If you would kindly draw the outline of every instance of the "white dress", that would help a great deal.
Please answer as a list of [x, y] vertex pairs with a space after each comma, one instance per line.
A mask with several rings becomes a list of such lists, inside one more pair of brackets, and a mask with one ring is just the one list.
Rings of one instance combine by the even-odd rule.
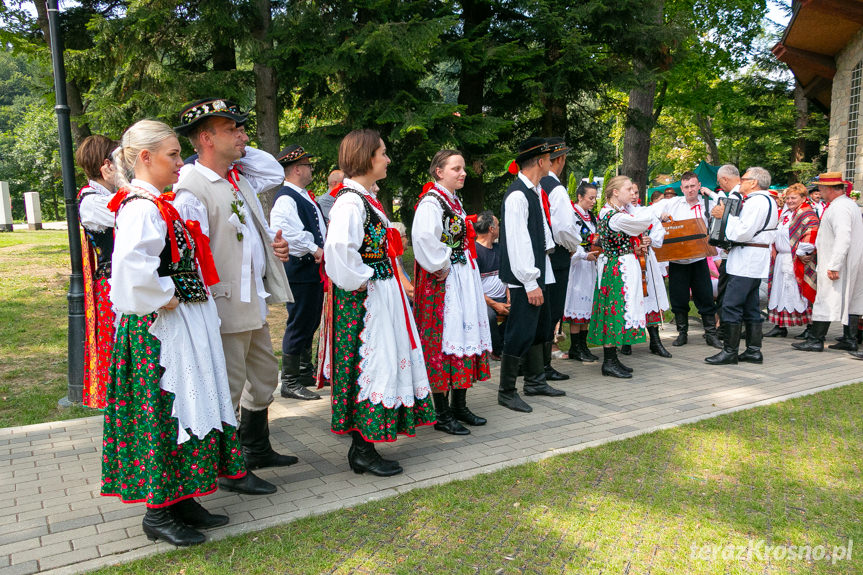
[[[187, 428], [200, 440], [212, 430], [223, 431], [222, 422], [236, 427], [237, 423], [231, 399], [220, 333], [218, 312], [211, 296], [203, 303], [180, 304], [172, 310], [161, 309], [174, 297], [175, 289], [171, 278], [158, 276], [160, 255], [166, 244], [167, 226], [154, 203], [148, 200], [140, 199], [127, 202], [117, 213], [114, 251], [112, 256], [111, 301], [121, 315], [144, 315], [157, 312], [158, 316], [148, 331], [161, 342], [159, 363], [165, 369], [160, 382], [160, 388], [175, 395], [171, 415], [178, 420], [178, 445], [190, 438]], [[147, 182], [133, 179], [132, 186], [158, 196], [159, 191]]]
[[[586, 259], [587, 252], [580, 244], [570, 259], [569, 280], [564, 309], [564, 317], [569, 320], [589, 320], [592, 313], [594, 291], [597, 283], [597, 262]], [[596, 233], [596, 227], [591, 220], [588, 214], [582, 210], [579, 206], [575, 206], [576, 215], [579, 217], [591, 234]]]
[[[424, 399], [431, 392], [421, 345], [412, 314], [405, 304], [407, 297], [397, 276], [369, 282], [374, 270], [363, 262], [359, 252], [365, 233], [366, 209], [363, 200], [353, 193], [345, 193], [337, 199], [330, 212], [330, 222], [324, 249], [325, 269], [332, 282], [343, 291], [355, 291], [365, 284], [368, 288], [365, 303], [364, 328], [361, 334], [359, 391], [357, 402], [368, 400], [373, 404], [380, 404], [389, 409], [405, 406], [412, 407], [416, 399]], [[375, 197], [353, 180], [346, 178], [343, 185], [373, 199]], [[326, 357], [324, 361], [324, 376], [331, 379], [332, 358]], [[372, 207], [384, 224], [389, 227], [390, 223], [385, 213]], [[410, 331], [417, 346], [412, 350]]]
[[[417, 206], [413, 223], [411, 240], [416, 260], [421, 267], [432, 274], [447, 267], [451, 270], [446, 279], [444, 302], [444, 320], [441, 343], [443, 353], [460, 357], [480, 355], [485, 351], [492, 352], [491, 336], [480, 274], [475, 260], [466, 251], [467, 263], [451, 264], [450, 257], [453, 250], [440, 240], [443, 230], [442, 222], [444, 212], [439, 202], [431, 196], [425, 196]], [[466, 214], [460, 204], [446, 188], [438, 184], [433, 189], [448, 200], [451, 208], [456, 215], [466, 219]]]
[[644, 207], [631, 205], [626, 208], [631, 213], [638, 213], [649, 214], [652, 219], [652, 227], [649, 233], [652, 245], [645, 256], [647, 287], [647, 294], [644, 298], [645, 304], [645, 310], [647, 314], [667, 311], [670, 307], [663, 277], [663, 269], [657, 260], [654, 249], [662, 247], [666, 232], [659, 219], [656, 215], [656, 211], [650, 207]]
[[772, 278], [772, 285], [768, 302], [768, 310], [782, 312], [795, 312], [802, 313], [808, 310], [808, 301], [801, 296], [794, 270], [793, 259], [789, 234], [789, 227], [794, 213], [785, 211], [780, 219], [774, 238], [774, 247], [777, 251], [774, 263]]

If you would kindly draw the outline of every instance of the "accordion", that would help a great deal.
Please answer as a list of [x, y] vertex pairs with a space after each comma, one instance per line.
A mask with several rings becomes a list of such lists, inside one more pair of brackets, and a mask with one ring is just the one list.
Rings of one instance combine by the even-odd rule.
[[725, 209], [721, 218], [713, 218], [710, 222], [708, 237], [708, 243], [712, 246], [718, 247], [727, 251], [738, 244], [727, 239], [726, 234], [727, 221], [730, 216], [739, 216], [744, 201], [738, 197], [732, 197], [730, 198], [719, 198], [718, 202], [725, 205]]

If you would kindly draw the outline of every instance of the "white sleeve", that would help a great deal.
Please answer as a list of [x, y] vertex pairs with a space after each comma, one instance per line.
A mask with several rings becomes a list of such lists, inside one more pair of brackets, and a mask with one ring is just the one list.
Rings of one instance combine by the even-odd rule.
[[359, 252], [364, 236], [365, 209], [361, 200], [355, 193], [347, 193], [338, 198], [330, 212], [331, 219], [327, 237], [324, 247], [325, 270], [335, 285], [344, 290], [353, 291], [359, 288], [373, 276], [372, 268], [364, 264]]
[[529, 209], [528, 201], [523, 192], [513, 192], [507, 198], [505, 204], [505, 225], [507, 248], [511, 271], [528, 292], [538, 288], [537, 280], [540, 276], [540, 272], [534, 259], [531, 239], [528, 231], [527, 224]]
[[772, 202], [768, 201], [754, 201], [750, 200], [744, 204], [739, 216], [729, 216], [727, 220], [726, 231], [726, 238], [732, 241], [742, 243], [750, 242], [757, 234], [764, 223], [768, 210], [772, 209]]
[[424, 198], [418, 205], [414, 216], [411, 239], [415, 257], [420, 266], [428, 272], [433, 273], [450, 267], [450, 256], [453, 250], [441, 241], [443, 210], [438, 202], [431, 198]]
[[[855, 204], [852, 208], [854, 213], [853, 214], [846, 208], [844, 201], [842, 205], [833, 206], [840, 209], [829, 215], [831, 223], [835, 232], [835, 237], [833, 245], [828, 258], [826, 258], [826, 269], [830, 271], [841, 271], [847, 269], [846, 263], [851, 243], [852, 217], [860, 218], [859, 211]], [[819, 259], [819, 268], [821, 263]]]
[[559, 185], [553, 189], [549, 195], [551, 225], [554, 241], [564, 247], [570, 252], [574, 252], [582, 240], [578, 223], [574, 209], [564, 186]]
[[274, 230], [281, 230], [283, 238], [289, 242], [289, 255], [299, 257], [314, 253], [319, 248], [314, 242], [314, 235], [304, 229], [298, 213], [296, 202], [291, 196], [283, 195], [277, 199], [270, 214], [270, 227]]
[[180, 215], [185, 220], [195, 220], [199, 222], [201, 226], [202, 233], [209, 237], [209, 229], [208, 212], [205, 206], [200, 202], [196, 196], [187, 190], [179, 189], [175, 188], [176, 197], [172, 203]]
[[147, 200], [133, 200], [122, 207], [117, 216], [114, 249], [112, 256], [112, 271], [110, 299], [120, 313], [140, 315], [152, 313], [169, 303], [175, 292], [173, 281], [168, 277], [159, 277], [158, 272], [160, 257], [166, 241], [167, 226], [153, 203]]
[[587, 253], [584, 248], [580, 245], [579, 245], [573, 255], [571, 259], [573, 259], [577, 261], [586, 259]]
[[654, 221], [654, 217], [650, 210], [641, 209], [632, 214], [622, 213], [618, 213], [612, 216], [609, 221], [609, 226], [613, 231], [625, 233], [632, 236], [638, 235], [647, 230]]
[[79, 216], [82, 224], [85, 228], [101, 232], [109, 228], [113, 228], [115, 216], [107, 207], [108, 202], [111, 200], [112, 196], [98, 193], [92, 193], [87, 195], [81, 200], [79, 210]]
[[254, 148], [246, 145], [244, 156], [236, 162], [242, 167], [242, 173], [248, 181], [253, 191], [258, 195], [275, 187], [281, 187], [285, 178], [284, 168], [278, 162], [274, 156], [265, 151]]

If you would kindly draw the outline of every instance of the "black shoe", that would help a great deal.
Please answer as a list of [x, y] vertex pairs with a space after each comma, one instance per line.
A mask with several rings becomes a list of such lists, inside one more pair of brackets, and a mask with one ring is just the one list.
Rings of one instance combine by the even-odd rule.
[[229, 518], [225, 515], [213, 514], [208, 511], [193, 498], [188, 498], [173, 505], [168, 508], [176, 519], [195, 529], [209, 529], [219, 527], [228, 524]]
[[229, 491], [250, 495], [266, 495], [275, 493], [277, 490], [276, 486], [254, 475], [251, 471], [247, 471], [246, 475], [241, 478], [229, 478], [223, 477], [218, 479], [219, 488]]
[[528, 396], [535, 396], [540, 395], [554, 397], [565, 396], [567, 392], [552, 387], [546, 383], [540, 384], [531, 384], [526, 381], [524, 385], [524, 393]]
[[701, 316], [702, 318], [702, 323], [704, 330], [704, 337], [707, 344], [708, 345], [717, 349], [722, 349], [723, 345], [718, 333], [716, 325], [716, 318], [714, 314], [705, 314]]
[[157, 509], [148, 508], [142, 522], [142, 527], [145, 535], [152, 541], [160, 539], [178, 547], [192, 546], [203, 543], [206, 539], [205, 535], [177, 520], [169, 507]]
[[570, 376], [562, 373], [553, 368], [551, 364], [552, 342], [548, 341], [543, 344], [543, 350], [544, 370], [547, 381], [562, 381], [569, 380]]
[[805, 340], [808, 338], [809, 332], [809, 327], [807, 324], [807, 326], [803, 332], [795, 336], [794, 335], [794, 339], [801, 340]]
[[823, 340], [821, 340], [810, 338], [805, 341], [797, 343], [792, 344], [793, 348], [799, 351], [814, 352], [824, 352], [824, 344]]
[[856, 352], [848, 352], [849, 354], [850, 355], [856, 359], [858, 359], [863, 360], [863, 352], [858, 351]]
[[525, 402], [521, 398], [516, 390], [516, 381], [521, 362], [521, 357], [504, 354], [501, 356], [500, 381], [498, 395], [498, 404], [514, 411], [528, 413], [532, 412], [532, 408]]
[[526, 356], [524, 384], [524, 393], [529, 396], [538, 395], [543, 395], [553, 397], [564, 396], [566, 392], [554, 388], [548, 385], [545, 374], [543, 362], [545, 344], [535, 344], [529, 350]]
[[241, 418], [238, 433], [246, 466], [248, 470], [270, 467], [283, 467], [298, 463], [298, 458], [288, 455], [281, 455], [272, 449], [269, 438], [268, 419], [268, 409], [253, 411], [241, 407]]
[[858, 350], [857, 337], [857, 323], [855, 319], [853, 329], [850, 322], [846, 325], [843, 325], [843, 336], [837, 339], [837, 343], [829, 345], [828, 348], [838, 350], [849, 351], [853, 352]]
[[619, 353], [618, 355], [617, 350], [615, 347], [614, 361], [618, 368], [628, 373], [633, 373], [633, 369], [623, 364], [620, 360]]
[[454, 417], [450, 409], [445, 393], [432, 393], [433, 400], [437, 416], [437, 420], [434, 425], [434, 429], [453, 435], [466, 435], [470, 434], [470, 430], [461, 425]]
[[725, 331], [726, 339], [722, 350], [718, 353], [705, 359], [705, 362], [712, 365], [731, 365], [738, 364], [738, 351], [741, 332], [741, 324], [725, 324]]
[[738, 361], [759, 364], [763, 363], [763, 356], [761, 352], [762, 340], [762, 323], [746, 323], [745, 328], [746, 350], [738, 356]]
[[282, 397], [303, 400], [314, 400], [321, 399], [320, 395], [306, 388], [303, 384], [303, 379], [300, 372], [300, 356], [292, 355], [284, 355], [282, 359], [282, 364], [281, 387], [280, 393]]
[[466, 395], [467, 389], [454, 389], [450, 391], [451, 397], [451, 410], [453, 417], [457, 420], [472, 426], [481, 426], [486, 424], [487, 420], [474, 414], [466, 405]]
[[764, 334], [764, 337], [781, 337], [785, 338], [788, 334], [787, 328], [783, 327], [779, 327], [778, 325], [774, 325], [774, 326], [768, 333]]
[[617, 349], [613, 347], [604, 348], [604, 359], [601, 368], [601, 372], [603, 376], [608, 376], [626, 379], [632, 378], [632, 373], [621, 369], [621, 365], [617, 360]]
[[580, 334], [580, 345], [583, 357], [582, 361], [593, 362], [598, 361], [599, 357], [593, 354], [587, 344], [588, 334], [588, 330], [584, 329]]
[[672, 342], [672, 346], [679, 347], [687, 344], [688, 340], [688, 330], [689, 322], [687, 313], [676, 312], [674, 315], [675, 323], [678, 335], [674, 342]]
[[348, 460], [350, 468], [357, 474], [368, 472], [374, 475], [384, 477], [394, 476], [403, 472], [403, 468], [396, 461], [383, 459], [375, 448], [373, 443], [366, 440], [356, 431], [352, 431], [352, 444], [348, 454]]
[[650, 339], [649, 346], [650, 353], [666, 358], [670, 358], [673, 356], [663, 346], [659, 335], [658, 326], [649, 326], [647, 330]]
[[623, 355], [627, 355], [627, 356], [632, 354], [632, 349], [631, 344], [625, 344], [620, 347], [620, 349], [619, 353]]
[[584, 330], [575, 334], [571, 334], [571, 346], [568, 354], [570, 359], [575, 359], [587, 363], [598, 361], [598, 357], [592, 354], [586, 344], [588, 331]]
[[813, 321], [808, 328], [808, 336], [805, 341], [792, 344], [792, 348], [799, 351], [814, 352], [823, 352], [824, 348], [824, 341], [830, 322], [820, 321]]

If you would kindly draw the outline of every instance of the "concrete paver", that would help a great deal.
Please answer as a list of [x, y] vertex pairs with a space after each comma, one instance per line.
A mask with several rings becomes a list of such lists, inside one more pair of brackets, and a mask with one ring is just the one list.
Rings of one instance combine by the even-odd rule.
[[[406, 473], [390, 478], [354, 474], [347, 466], [346, 455], [350, 439], [329, 432], [330, 401], [299, 402], [278, 398], [271, 408], [271, 433], [275, 449], [300, 456], [300, 464], [287, 468], [256, 471], [280, 487], [277, 493], [261, 499], [221, 491], [202, 500], [209, 510], [230, 515], [230, 525], [206, 533], [211, 540], [242, 533], [400, 493], [596, 445], [613, 440], [860, 381], [863, 364], [843, 352], [803, 353], [790, 349], [791, 339], [765, 339], [763, 365], [707, 366], [702, 359], [715, 352], [704, 343], [695, 328], [690, 330], [690, 345], [669, 349], [675, 357], [665, 360], [649, 354], [646, 345], [635, 346], [633, 355], [621, 359], [636, 370], [632, 381], [601, 377], [598, 363], [589, 364], [556, 359], [555, 367], [573, 378], [555, 385], [568, 393], [563, 398], [525, 397], [535, 410], [530, 414], [516, 414], [496, 405], [498, 369], [494, 364], [491, 381], [478, 384], [467, 396], [471, 409], [489, 420], [488, 426], [473, 428], [471, 436], [448, 436], [429, 427], [418, 430], [417, 437], [378, 447], [385, 457], [399, 459]], [[152, 544], [141, 532], [142, 505], [124, 505], [118, 499], [99, 497], [102, 417], [0, 429], [0, 505], [5, 509], [0, 521], [0, 575], [16, 573], [78, 573], [172, 549], [166, 543]], [[667, 341], [673, 333], [666, 328], [662, 335]]]

